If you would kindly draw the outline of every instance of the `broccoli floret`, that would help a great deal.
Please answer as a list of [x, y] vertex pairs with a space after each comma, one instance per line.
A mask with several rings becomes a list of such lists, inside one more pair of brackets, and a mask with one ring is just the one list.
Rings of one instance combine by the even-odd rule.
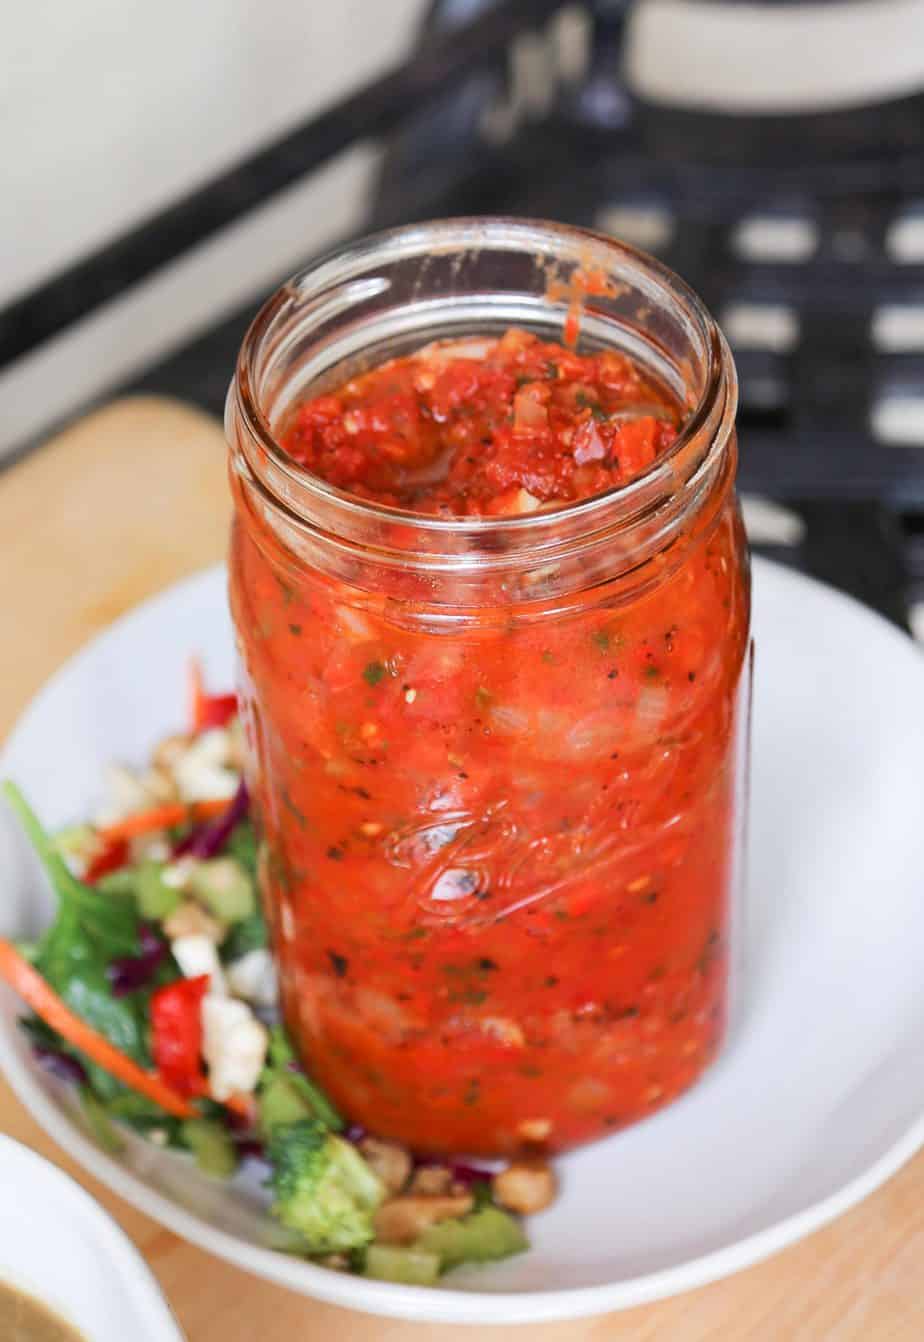
[[317, 1119], [305, 1119], [274, 1129], [269, 1146], [269, 1158], [273, 1168], [270, 1182], [274, 1197], [272, 1212], [283, 1225], [301, 1234], [307, 1253], [341, 1252], [364, 1246], [373, 1239], [373, 1214], [385, 1195], [385, 1187], [354, 1146], [330, 1131]]

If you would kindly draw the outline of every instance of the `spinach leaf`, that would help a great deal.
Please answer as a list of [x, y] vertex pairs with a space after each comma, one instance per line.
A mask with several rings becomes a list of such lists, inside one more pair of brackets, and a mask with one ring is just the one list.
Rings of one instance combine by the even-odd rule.
[[103, 894], [78, 880], [72, 873], [21, 793], [12, 783], [5, 782], [3, 789], [45, 869], [58, 901], [59, 917], [48, 936], [53, 936], [60, 923], [72, 928], [79, 927], [108, 960], [120, 955], [132, 954], [137, 948], [137, 915], [129, 902]]
[[[3, 788], [43, 864], [57, 899], [57, 916], [37, 947], [33, 963], [50, 985], [75, 1013], [105, 1036], [111, 1043], [143, 1066], [150, 1065], [146, 1021], [147, 992], [119, 998], [114, 997], [107, 971], [113, 959], [139, 951], [138, 918], [132, 901], [105, 894], [79, 881], [70, 871], [19, 790], [7, 782]], [[95, 1093], [107, 1100], [125, 1090], [122, 1085], [85, 1056], [80, 1055]]]

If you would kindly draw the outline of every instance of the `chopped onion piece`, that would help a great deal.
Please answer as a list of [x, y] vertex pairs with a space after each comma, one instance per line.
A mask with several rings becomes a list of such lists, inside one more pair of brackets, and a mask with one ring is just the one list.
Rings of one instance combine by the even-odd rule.
[[548, 413], [545, 405], [535, 395], [530, 384], [520, 390], [514, 398], [514, 433], [543, 431], [548, 428]]
[[574, 432], [572, 443], [572, 452], [575, 463], [580, 466], [590, 462], [603, 460], [607, 454], [607, 450], [599, 431], [598, 424], [593, 417], [581, 423]]

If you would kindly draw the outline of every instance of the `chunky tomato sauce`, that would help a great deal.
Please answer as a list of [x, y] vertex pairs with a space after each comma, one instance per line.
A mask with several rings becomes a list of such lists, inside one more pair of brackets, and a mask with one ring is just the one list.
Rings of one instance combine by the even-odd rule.
[[[281, 965], [286, 1016], [313, 1072], [351, 1118], [424, 1151], [504, 1152], [537, 1142], [556, 1150], [626, 1125], [674, 1098], [696, 1079], [718, 1048], [725, 1027], [741, 686], [749, 624], [746, 550], [735, 499], [728, 491], [695, 523], [679, 567], [627, 601], [596, 587], [570, 612], [526, 621], [513, 606], [505, 619], [446, 633], [405, 617], [401, 602], [296, 566], [240, 496], [232, 555], [232, 595], [264, 840], [263, 874]], [[681, 418], [678, 406], [620, 353], [584, 355], [515, 332], [468, 352], [439, 346], [381, 367], [294, 409], [279, 439], [295, 461], [351, 494], [431, 514], [520, 513], [577, 499], [632, 479], [672, 442]]]
[[610, 351], [585, 356], [513, 329], [500, 340], [430, 347], [415, 356], [396, 360], [355, 379], [333, 394], [310, 399], [295, 412], [281, 440], [289, 455], [316, 475], [360, 497], [429, 514], [496, 515], [520, 513], [584, 498], [626, 482], [646, 469], [676, 437], [677, 409], [625, 355]]

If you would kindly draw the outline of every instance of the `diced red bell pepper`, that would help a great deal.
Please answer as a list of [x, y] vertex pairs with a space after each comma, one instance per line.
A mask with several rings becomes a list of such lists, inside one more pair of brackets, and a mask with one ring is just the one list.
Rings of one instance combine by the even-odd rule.
[[127, 841], [123, 839], [119, 839], [107, 843], [89, 862], [83, 877], [84, 881], [89, 884], [93, 884], [102, 877], [126, 865], [129, 859], [129, 846]]
[[194, 735], [210, 728], [223, 727], [235, 716], [238, 710], [238, 702], [236, 694], [231, 693], [214, 695], [208, 694], [205, 689], [201, 666], [197, 659], [192, 659], [188, 667], [190, 728]]
[[150, 1011], [153, 1057], [158, 1073], [166, 1084], [186, 1098], [205, 1093], [205, 1079], [201, 1062], [202, 1040], [201, 1003], [208, 990], [210, 975], [178, 980], [159, 989], [152, 995]]

